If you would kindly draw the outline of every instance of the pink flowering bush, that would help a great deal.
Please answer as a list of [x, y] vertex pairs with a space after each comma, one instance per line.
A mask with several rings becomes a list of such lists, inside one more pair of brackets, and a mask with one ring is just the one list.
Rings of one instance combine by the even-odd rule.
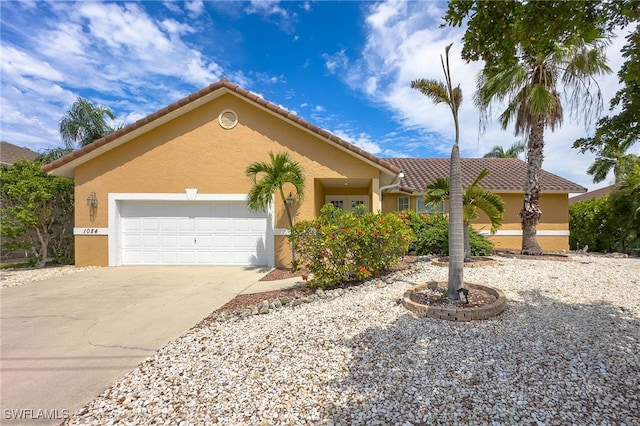
[[381, 214], [377, 213], [367, 213], [360, 210], [355, 212], [347, 212], [328, 204], [322, 208], [320, 216], [313, 220], [296, 223], [290, 230], [289, 240], [296, 253], [297, 258], [293, 265], [293, 270], [302, 267], [313, 273], [313, 279], [308, 283], [311, 288], [327, 288], [342, 283], [376, 277], [398, 262], [402, 256], [406, 254], [412, 239], [412, 231], [402, 218], [396, 213]]

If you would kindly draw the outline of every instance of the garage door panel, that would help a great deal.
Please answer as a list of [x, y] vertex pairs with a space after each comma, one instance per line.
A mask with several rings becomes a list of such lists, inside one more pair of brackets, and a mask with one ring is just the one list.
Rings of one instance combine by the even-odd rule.
[[174, 232], [178, 230], [178, 220], [175, 218], [160, 218], [160, 226], [163, 230], [165, 232]]
[[160, 223], [159, 219], [155, 218], [142, 218], [141, 220], [142, 230], [143, 232], [150, 231], [158, 231], [160, 228]]
[[121, 205], [120, 235], [121, 259], [123, 264], [186, 264], [253, 265], [267, 265], [268, 259], [265, 243], [268, 226], [266, 213], [258, 213], [249, 211], [245, 203], [240, 201], [230, 202], [221, 201], [209, 202], [159, 202], [123, 201]]
[[198, 248], [198, 249], [213, 248], [214, 246], [214, 236], [212, 235], [204, 235], [200, 234], [195, 238], [197, 239], [197, 243], [196, 244]]

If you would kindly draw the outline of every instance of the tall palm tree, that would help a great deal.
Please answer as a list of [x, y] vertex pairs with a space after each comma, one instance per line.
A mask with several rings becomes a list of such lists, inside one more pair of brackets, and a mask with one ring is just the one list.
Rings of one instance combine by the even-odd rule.
[[[505, 130], [510, 122], [515, 121], [515, 135], [525, 134], [527, 142], [527, 177], [523, 206], [520, 212], [523, 232], [522, 241], [522, 254], [542, 254], [536, 235], [538, 222], [542, 213], [539, 206], [540, 188], [540, 174], [542, 167], [544, 143], [544, 129], [548, 126], [552, 131], [563, 122], [563, 109], [558, 86], [562, 83], [569, 96], [568, 103], [576, 112], [580, 104], [583, 108], [585, 120], [602, 107], [601, 93], [593, 76], [610, 71], [602, 47], [604, 38], [599, 34], [590, 34], [588, 39], [573, 37], [560, 45], [556, 44], [552, 52], [544, 55], [524, 56], [509, 67], [498, 69], [491, 67], [485, 67], [478, 78], [478, 89], [475, 100], [485, 115], [492, 103], [506, 101], [508, 106], [499, 117], [502, 126]], [[591, 90], [594, 82], [597, 90]]]
[[59, 132], [67, 148], [71, 150], [75, 147], [79, 148], [87, 145], [98, 139], [106, 136], [122, 127], [122, 124], [109, 124], [108, 119], [115, 120], [116, 116], [109, 108], [99, 105], [95, 105], [82, 97], [78, 97], [71, 108], [61, 120], [59, 126]]
[[[463, 197], [464, 244], [464, 262], [471, 262], [470, 231], [471, 222], [479, 217], [479, 210], [485, 213], [489, 220], [491, 227], [490, 231], [493, 235], [502, 224], [505, 207], [504, 202], [500, 196], [491, 191], [478, 187], [480, 181], [489, 174], [489, 170], [485, 168], [480, 173], [471, 185], [464, 190]], [[449, 179], [441, 177], [437, 179], [426, 187], [425, 204], [438, 205], [449, 198], [450, 186]]]
[[270, 162], [256, 162], [249, 165], [246, 169], [246, 175], [251, 181], [253, 185], [247, 197], [247, 204], [250, 209], [254, 211], [266, 211], [277, 191], [285, 209], [290, 227], [293, 227], [293, 220], [284, 190], [285, 185], [292, 185], [295, 192], [294, 199], [299, 201], [303, 199], [305, 183], [303, 171], [300, 165], [291, 159], [288, 153], [279, 153], [275, 154], [269, 151]]
[[451, 151], [450, 172], [449, 246], [449, 273], [447, 297], [452, 300], [460, 300], [459, 290], [463, 287], [464, 247], [462, 184], [459, 148], [459, 123], [458, 112], [462, 99], [462, 91], [459, 85], [454, 88], [451, 79], [449, 63], [449, 51], [452, 44], [445, 47], [445, 59], [441, 56], [441, 62], [445, 78], [445, 83], [437, 80], [427, 79], [419, 79], [411, 82], [411, 88], [418, 90], [436, 104], [444, 103], [449, 106], [452, 114], [455, 128], [455, 140]]
[[482, 158], [517, 158], [521, 154], [525, 152], [526, 146], [523, 142], [515, 142], [505, 151], [503, 147], [499, 145], [494, 146], [491, 151], [485, 154]]

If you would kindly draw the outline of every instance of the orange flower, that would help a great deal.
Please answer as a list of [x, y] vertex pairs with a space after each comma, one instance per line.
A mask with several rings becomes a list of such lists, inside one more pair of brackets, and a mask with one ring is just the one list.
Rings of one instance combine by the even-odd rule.
[[368, 271], [365, 267], [361, 267], [363, 268], [360, 268], [360, 271], [361, 273], [366, 275], [367, 273], [368, 275]]
[[330, 234], [329, 237], [331, 239], [335, 239], [335, 235], [334, 234]]

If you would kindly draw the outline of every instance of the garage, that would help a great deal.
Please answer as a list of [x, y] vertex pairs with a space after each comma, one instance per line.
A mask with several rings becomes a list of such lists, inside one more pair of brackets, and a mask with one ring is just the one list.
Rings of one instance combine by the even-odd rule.
[[249, 210], [244, 201], [136, 201], [120, 201], [119, 241], [120, 263], [124, 265], [267, 265], [269, 262], [267, 238], [268, 226], [268, 214]]

